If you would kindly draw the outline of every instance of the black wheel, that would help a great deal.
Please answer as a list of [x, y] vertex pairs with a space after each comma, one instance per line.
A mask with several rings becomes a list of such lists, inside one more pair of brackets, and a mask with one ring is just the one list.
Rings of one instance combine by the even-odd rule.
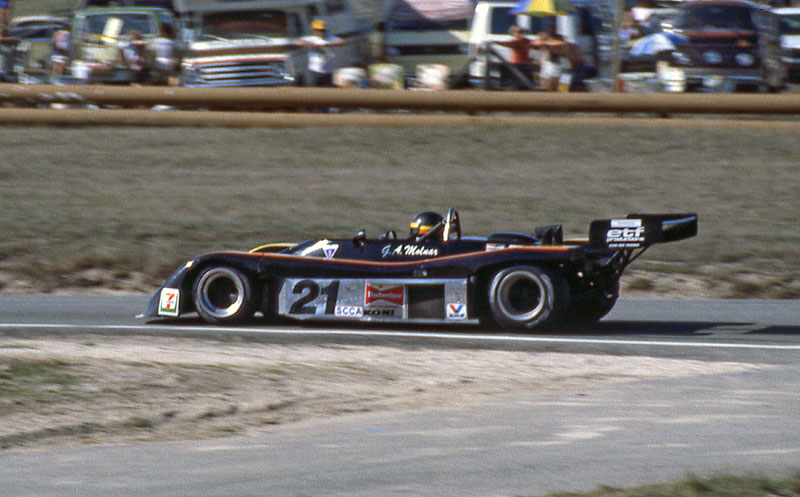
[[494, 275], [489, 287], [489, 305], [494, 322], [507, 329], [526, 331], [554, 324], [562, 315], [568, 304], [569, 293], [567, 282], [560, 273], [546, 269], [530, 266], [518, 266], [501, 270]]
[[202, 271], [195, 281], [192, 294], [196, 310], [202, 319], [210, 323], [221, 324], [238, 323], [252, 318], [257, 304], [250, 280], [240, 271], [233, 268], [221, 266], [212, 266]]

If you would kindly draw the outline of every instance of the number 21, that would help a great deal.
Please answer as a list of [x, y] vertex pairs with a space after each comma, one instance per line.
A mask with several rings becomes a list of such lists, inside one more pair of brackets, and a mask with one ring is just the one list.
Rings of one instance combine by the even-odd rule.
[[325, 295], [326, 299], [325, 310], [324, 314], [334, 314], [336, 304], [338, 297], [339, 281], [332, 281], [326, 286], [321, 289], [318, 283], [313, 280], [301, 280], [294, 285], [291, 293], [301, 295], [291, 306], [289, 310], [289, 314], [316, 314], [316, 306], [311, 304], [321, 294]]

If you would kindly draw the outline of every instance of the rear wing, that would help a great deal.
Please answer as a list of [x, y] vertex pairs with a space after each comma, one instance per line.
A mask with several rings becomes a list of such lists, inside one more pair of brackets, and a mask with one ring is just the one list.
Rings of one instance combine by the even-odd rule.
[[625, 219], [596, 220], [590, 224], [589, 247], [595, 249], [619, 249], [626, 250], [645, 249], [654, 244], [678, 241], [695, 236], [697, 232], [698, 216], [692, 213], [671, 213], [669, 214], [629, 214]]

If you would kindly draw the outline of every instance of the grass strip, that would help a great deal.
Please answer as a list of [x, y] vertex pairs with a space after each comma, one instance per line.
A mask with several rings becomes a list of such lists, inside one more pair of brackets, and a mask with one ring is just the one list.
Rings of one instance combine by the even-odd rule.
[[569, 492], [548, 493], [548, 497], [778, 497], [791, 497], [800, 496], [800, 471], [789, 476], [776, 478], [764, 476], [744, 476], [720, 475], [705, 477], [690, 475], [684, 479], [676, 482], [627, 488], [618, 488], [602, 486], [592, 491], [583, 493]]

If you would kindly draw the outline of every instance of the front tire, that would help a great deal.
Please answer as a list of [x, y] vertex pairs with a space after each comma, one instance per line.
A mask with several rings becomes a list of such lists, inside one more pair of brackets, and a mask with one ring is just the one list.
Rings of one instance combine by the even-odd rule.
[[215, 324], [228, 324], [239, 323], [251, 319], [255, 311], [256, 301], [250, 279], [240, 271], [234, 268], [222, 266], [212, 266], [202, 271], [195, 281], [192, 294], [194, 305], [201, 318], [207, 322]]
[[489, 305], [493, 319], [496, 323], [505, 328], [518, 331], [527, 331], [552, 325], [559, 319], [568, 305], [569, 294], [568, 285], [564, 277], [558, 272], [533, 266], [517, 266], [498, 271], [494, 276], [489, 287]]

